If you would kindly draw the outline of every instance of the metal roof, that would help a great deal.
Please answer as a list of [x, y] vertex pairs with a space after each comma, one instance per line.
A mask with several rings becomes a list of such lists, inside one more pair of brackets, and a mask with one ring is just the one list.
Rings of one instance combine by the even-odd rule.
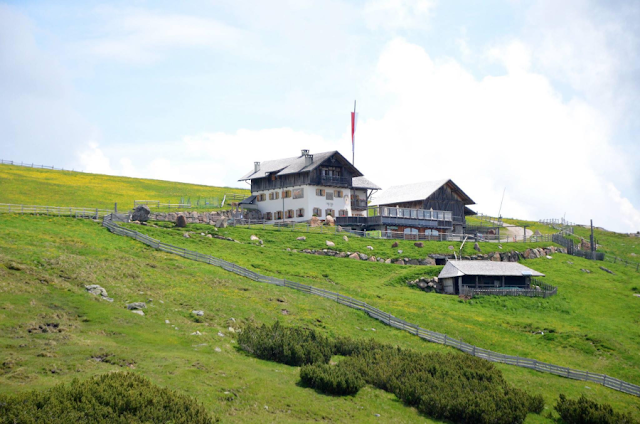
[[339, 160], [346, 166], [353, 169], [355, 177], [364, 175], [359, 171], [337, 151], [330, 151], [328, 152], [316, 153], [312, 154], [313, 158], [313, 162], [307, 166], [305, 163], [305, 156], [302, 155], [295, 157], [266, 161], [260, 163], [260, 168], [257, 172], [254, 170], [244, 175], [239, 181], [263, 178], [270, 174], [283, 175], [309, 171], [314, 169], [327, 159], [336, 154]]
[[451, 179], [443, 179], [441, 180], [429, 181], [389, 187], [389, 188], [382, 191], [375, 196], [372, 201], [371, 205], [389, 205], [426, 199], [441, 187], [447, 183], [452, 190], [462, 198], [466, 205], [475, 204]]
[[371, 181], [365, 177], [363, 176], [359, 176], [361, 177], [354, 177], [352, 180], [352, 187], [355, 189], [359, 189], [357, 188], [363, 189], [380, 190], [381, 188]]
[[490, 276], [524, 276], [543, 277], [545, 275], [521, 264], [516, 262], [501, 262], [472, 260], [449, 260], [444, 267], [437, 278], [449, 278], [467, 275]]
[[252, 195], [242, 200], [238, 203], [238, 205], [249, 204], [254, 204], [256, 199], [256, 195]]

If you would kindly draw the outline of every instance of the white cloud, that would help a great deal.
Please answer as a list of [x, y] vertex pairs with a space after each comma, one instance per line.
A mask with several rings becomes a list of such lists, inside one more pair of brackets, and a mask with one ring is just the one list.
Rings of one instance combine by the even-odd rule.
[[83, 170], [88, 172], [113, 175], [115, 173], [110, 164], [110, 160], [99, 147], [98, 143], [94, 142], [89, 142], [88, 148], [78, 153], [79, 160]]
[[431, 0], [371, 0], [365, 5], [364, 12], [365, 19], [368, 27], [373, 30], [382, 29], [388, 30], [409, 29], [420, 27], [425, 27], [435, 7], [435, 1]]
[[203, 48], [226, 51], [233, 51], [237, 54], [252, 50], [258, 41], [244, 31], [214, 19], [188, 15], [161, 13], [140, 9], [110, 10], [101, 10], [105, 24], [99, 30], [102, 35], [83, 42], [80, 46], [81, 50], [99, 57], [130, 63], [146, 63], [160, 60], [168, 50], [190, 48]]

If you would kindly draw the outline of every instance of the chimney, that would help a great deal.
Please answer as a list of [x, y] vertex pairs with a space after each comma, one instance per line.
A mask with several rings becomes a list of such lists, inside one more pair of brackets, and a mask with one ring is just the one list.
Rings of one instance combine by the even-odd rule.
[[307, 153], [305, 156], [305, 166], [308, 166], [312, 164], [313, 162], [313, 155]]
[[302, 151], [301, 149], [301, 154], [302, 156], [306, 156], [309, 155], [309, 150], [307, 149], [303, 149]]
[[260, 162], [254, 162], [254, 172], [258, 172], [260, 169]]

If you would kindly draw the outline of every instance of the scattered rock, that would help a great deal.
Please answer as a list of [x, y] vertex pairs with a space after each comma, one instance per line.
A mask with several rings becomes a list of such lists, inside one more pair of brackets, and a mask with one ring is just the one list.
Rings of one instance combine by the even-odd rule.
[[414, 245], [415, 247], [422, 248], [424, 247], [424, 243], [422, 242], [415, 242]]
[[183, 237], [187, 238], [191, 238], [190, 237], [189, 233], [185, 233], [184, 232]]
[[360, 260], [366, 261], [369, 258], [368, 255], [367, 255], [363, 253], [358, 253]]
[[85, 287], [88, 292], [96, 296], [98, 296], [107, 297], [108, 295], [105, 289], [98, 285], [86, 285]]
[[176, 219], [176, 227], [181, 228], [186, 228], [187, 224], [186, 217], [183, 215], [178, 215]]
[[331, 226], [335, 226], [335, 220], [331, 215], [327, 215], [325, 219], [327, 225]]
[[284, 315], [289, 315], [290, 312], [286, 309], [282, 309], [281, 312]]
[[218, 228], [226, 228], [228, 224], [228, 218], [224, 217], [223, 217], [215, 221], [215, 227]]
[[405, 262], [404, 261], [400, 259], [400, 260], [395, 261], [394, 264], [401, 265], [405, 265]]
[[313, 216], [310, 220], [309, 223], [310, 227], [318, 227], [322, 225], [322, 223], [318, 217], [317, 216]]
[[207, 234], [206, 237], [210, 238], [214, 238], [213, 237], [211, 234]]
[[343, 239], [346, 243], [347, 242], [349, 241], [348, 237], [345, 235], [344, 234]]
[[436, 265], [436, 263], [434, 259], [430, 257], [426, 257], [424, 261], [425, 265], [432, 265], [430, 266]]
[[455, 249], [454, 246], [450, 245], [451, 246], [448, 246], [449, 251], [450, 250], [454, 250]]
[[133, 221], [146, 222], [149, 218], [149, 216], [151, 212], [148, 206], [146, 205], [137, 205], [132, 214], [131, 219]]
[[360, 260], [360, 257], [358, 253], [353, 253], [348, 257], [351, 259]]
[[228, 327], [228, 331], [232, 333], [235, 333], [235, 329], [232, 327]]
[[193, 310], [191, 313], [194, 315], [199, 316], [203, 316], [204, 314], [205, 313], [201, 310]]
[[634, 294], [635, 297], [640, 297], [640, 294]]
[[587, 273], [591, 273], [591, 271], [587, 269], [581, 269], [581, 271]]
[[335, 243], [331, 241], [327, 240], [325, 241], [327, 242], [325, 242], [328, 247], [335, 247]]
[[575, 264], [571, 261], [567, 261], [567, 264], [571, 264], [569, 265]]
[[600, 266], [600, 269], [610, 274], [614, 275], [616, 274], [612, 271], [602, 266]]
[[473, 247], [474, 249], [475, 250], [479, 252], [481, 252], [481, 249], [478, 243], [476, 242], [475, 242]]
[[221, 337], [225, 337], [225, 336], [222, 332], [218, 332], [217, 335]]
[[552, 259], [552, 256], [547, 255], [546, 258], [548, 259]]
[[170, 321], [169, 320], [165, 320], [165, 324], [170, 324]]
[[217, 352], [221, 352], [222, 350], [218, 347], [217, 346], [214, 350]]
[[301, 241], [306, 241], [306, 237], [304, 236], [299, 236], [301, 237], [297, 237], [296, 240]]
[[385, 260], [384, 263], [387, 264], [391, 264], [392, 262], [391, 258], [389, 258]]
[[393, 248], [397, 248], [399, 246], [398, 243], [399, 242], [394, 242], [391, 247]]
[[372, 251], [375, 249], [371, 246], [366, 246], [367, 249], [371, 251]]
[[251, 241], [258, 241], [260, 240], [259, 237], [255, 236], [256, 235], [251, 235], [250, 238]]
[[398, 254], [402, 254], [403, 252], [403, 250], [398, 250], [398, 252], [397, 250]]
[[202, 335], [202, 333], [198, 331], [194, 331], [196, 332], [191, 333], [191, 335], [195, 335], [198, 336]]
[[139, 315], [143, 316], [145, 315], [143, 311], [141, 310], [132, 310], [130, 311]]
[[146, 308], [146, 304], [143, 302], [134, 302], [126, 305], [127, 309], [132, 310], [138, 310]]

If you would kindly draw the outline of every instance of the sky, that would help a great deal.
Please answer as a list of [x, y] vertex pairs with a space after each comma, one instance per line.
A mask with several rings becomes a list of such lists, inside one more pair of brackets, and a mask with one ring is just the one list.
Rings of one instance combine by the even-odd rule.
[[0, 158], [98, 173], [247, 188], [239, 178], [253, 168], [253, 162], [300, 155], [301, 148], [317, 152], [336, 150], [351, 159], [350, 112], [356, 99], [359, 116], [355, 146], [355, 166], [380, 187], [451, 177], [476, 203], [476, 212], [528, 219], [561, 218], [623, 232], [640, 231], [640, 1], [413, 0], [289, 0], [81, 1], [0, 1]]

